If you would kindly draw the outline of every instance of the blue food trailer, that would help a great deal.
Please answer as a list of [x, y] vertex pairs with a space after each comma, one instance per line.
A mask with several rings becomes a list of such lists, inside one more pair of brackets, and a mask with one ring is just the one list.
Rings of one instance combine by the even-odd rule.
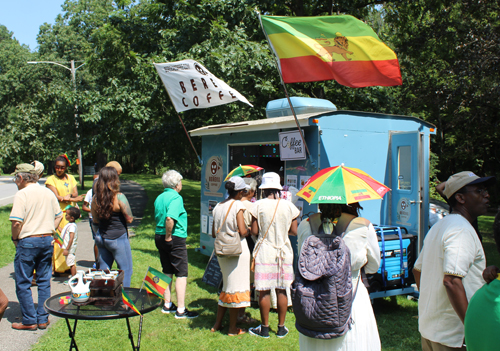
[[[319, 99], [292, 97], [291, 100], [304, 135], [310, 154], [306, 154], [287, 99], [269, 101], [266, 109], [267, 119], [256, 120], [207, 126], [190, 131], [191, 136], [202, 137], [201, 213], [200, 251], [209, 256], [213, 251], [213, 241], [211, 234], [213, 207], [225, 198], [224, 179], [231, 170], [240, 165], [250, 164], [263, 167], [265, 172], [273, 171], [281, 175], [284, 185], [294, 186], [299, 189], [314, 174], [321, 169], [342, 164], [348, 167], [359, 168], [392, 189], [382, 200], [365, 201], [360, 204], [364, 207], [361, 215], [382, 228], [378, 230], [379, 235], [385, 233], [396, 237], [400, 249], [391, 249], [388, 241], [381, 240], [381, 246], [387, 249], [387, 260], [390, 256], [402, 264], [392, 273], [388, 268], [378, 272], [390, 278], [403, 280], [412, 271], [402, 256], [411, 254], [407, 246], [403, 247], [404, 238], [412, 238], [413, 260], [419, 251], [429, 227], [429, 183], [430, 135], [435, 134], [435, 126], [416, 117], [356, 111], [339, 111], [330, 101]], [[413, 292], [413, 288], [404, 286], [399, 289], [388, 289], [384, 280], [377, 292], [372, 292], [372, 298]], [[301, 199], [296, 204], [304, 218], [308, 213], [317, 212], [317, 205], [311, 205]], [[403, 228], [409, 235], [402, 232], [396, 228]], [[382, 256], [386, 257], [386, 252], [382, 252]]]

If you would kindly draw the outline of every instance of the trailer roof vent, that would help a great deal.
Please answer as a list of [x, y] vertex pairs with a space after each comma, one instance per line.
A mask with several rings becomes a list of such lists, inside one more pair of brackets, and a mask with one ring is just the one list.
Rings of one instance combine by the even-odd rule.
[[[304, 97], [291, 97], [290, 99], [297, 115], [311, 113], [317, 113], [333, 111], [337, 110], [336, 106], [329, 100]], [[286, 116], [291, 116], [292, 112], [287, 99], [285, 98], [269, 101], [266, 107], [266, 114], [267, 118], [270, 118]]]

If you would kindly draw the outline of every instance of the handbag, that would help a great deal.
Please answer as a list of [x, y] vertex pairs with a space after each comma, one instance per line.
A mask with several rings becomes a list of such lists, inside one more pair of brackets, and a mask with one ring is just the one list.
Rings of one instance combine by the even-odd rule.
[[258, 251], [259, 251], [263, 241], [264, 241], [271, 226], [274, 220], [278, 206], [279, 206], [279, 202], [281, 199], [280, 197], [276, 206], [272, 219], [266, 232], [262, 240], [259, 241], [257, 249], [254, 251], [255, 253], [252, 257], [252, 259], [250, 268], [252, 272], [255, 272], [255, 258], [257, 255]]
[[221, 230], [225, 223], [230, 210], [235, 201], [233, 201], [230, 206], [223, 221], [216, 234], [216, 237], [214, 243], [214, 250], [216, 255], [219, 256], [232, 257], [239, 256], [242, 252], [241, 241], [239, 233], [229, 233]]

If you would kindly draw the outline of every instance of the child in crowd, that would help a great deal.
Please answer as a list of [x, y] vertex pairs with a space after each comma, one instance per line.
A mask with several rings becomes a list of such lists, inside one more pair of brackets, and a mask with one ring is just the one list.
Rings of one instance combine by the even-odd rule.
[[[94, 225], [92, 217], [91, 208], [93, 193], [93, 189], [91, 188], [87, 193], [85, 197], [82, 209], [89, 214], [89, 222], [92, 234], [93, 241], [94, 239], [95, 241], [95, 234], [98, 230], [98, 226]], [[94, 254], [95, 262], [93, 266], [93, 268], [98, 269], [98, 264], [99, 260], [98, 259], [99, 257], [98, 248], [95, 242], [94, 243]]]
[[75, 222], [81, 216], [79, 208], [73, 207], [69, 207], [66, 211], [65, 217], [68, 222], [62, 230], [61, 235], [63, 242], [63, 254], [66, 258], [66, 263], [70, 268], [71, 276], [74, 276], [76, 273], [76, 261], [75, 254], [77, 246], [77, 226]]

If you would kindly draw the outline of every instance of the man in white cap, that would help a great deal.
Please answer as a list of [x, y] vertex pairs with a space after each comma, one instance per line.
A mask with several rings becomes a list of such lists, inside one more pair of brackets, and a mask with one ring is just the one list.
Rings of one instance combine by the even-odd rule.
[[487, 213], [489, 201], [489, 195], [486, 186], [494, 183], [495, 179], [491, 177], [480, 177], [469, 171], [453, 174], [446, 182], [444, 193], [453, 209], [452, 213], [435, 224], [425, 237], [423, 248], [415, 264], [413, 271], [420, 293], [419, 304], [419, 330], [421, 334], [422, 350], [465, 350], [464, 339], [464, 320], [469, 300], [478, 289], [485, 283], [482, 277], [482, 273], [485, 268], [485, 255], [480, 241], [471, 223], [480, 216]]

